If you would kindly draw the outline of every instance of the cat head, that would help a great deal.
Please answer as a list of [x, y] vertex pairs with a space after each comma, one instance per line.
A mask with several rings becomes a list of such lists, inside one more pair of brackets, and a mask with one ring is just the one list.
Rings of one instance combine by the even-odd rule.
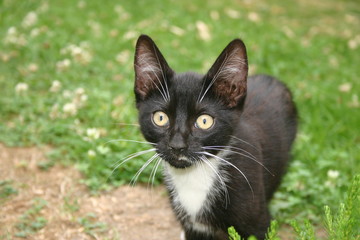
[[163, 56], [151, 38], [142, 34], [137, 41], [134, 66], [135, 70], [135, 88], [136, 104], [139, 111], [139, 120], [142, 133], [147, 140], [155, 144], [159, 155], [172, 166], [178, 168], [185, 168], [197, 163], [205, 157], [202, 153], [206, 147], [208, 152], [217, 152], [210, 147], [214, 146], [225, 146], [230, 140], [242, 109], [246, 97], [248, 68], [246, 51], [244, 43], [239, 39], [234, 40], [224, 49], [210, 69], [204, 76], [191, 72], [178, 74], [171, 69]]

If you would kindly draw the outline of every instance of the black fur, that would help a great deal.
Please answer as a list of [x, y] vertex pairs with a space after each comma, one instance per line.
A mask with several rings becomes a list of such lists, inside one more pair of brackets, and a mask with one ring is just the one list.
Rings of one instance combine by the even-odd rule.
[[[233, 226], [245, 238], [251, 235], [263, 239], [270, 222], [270, 217], [267, 205], [278, 186], [286, 169], [292, 143], [295, 137], [297, 125], [297, 114], [290, 92], [285, 85], [272, 77], [260, 75], [247, 78], [247, 59], [245, 46], [241, 40], [237, 39], [231, 42], [224, 50], [206, 75], [191, 73], [176, 74], [168, 65], [153, 41], [148, 36], [142, 35], [137, 42], [135, 58], [135, 92], [141, 130], [145, 138], [150, 142], [157, 144], [157, 153], [173, 168], [186, 169], [201, 162], [197, 153], [203, 151], [203, 146], [232, 146], [235, 151], [227, 154], [226, 159], [246, 175], [248, 182], [232, 165], [221, 164], [219, 171], [227, 177], [227, 189], [229, 193], [229, 205], [225, 202], [224, 194], [217, 193], [209, 208], [196, 216], [196, 221], [210, 227], [208, 232], [194, 231], [188, 214], [174, 199], [174, 186], [167, 182], [171, 202], [175, 212], [184, 229], [187, 240], [211, 239], [216, 240], [228, 239], [227, 232], [228, 227]], [[214, 125], [208, 130], [199, 129], [193, 124], [201, 114], [208, 114], [215, 119]], [[151, 118], [156, 111], [165, 112], [169, 118], [169, 124], [164, 127], [155, 126]], [[210, 154], [219, 154], [219, 149], [210, 149]], [[179, 156], [185, 156], [189, 161], [179, 160]], [[249, 154], [256, 158], [257, 162], [249, 158]], [[221, 182], [215, 181], [214, 188]], [[243, 156], [235, 152], [247, 155]]]

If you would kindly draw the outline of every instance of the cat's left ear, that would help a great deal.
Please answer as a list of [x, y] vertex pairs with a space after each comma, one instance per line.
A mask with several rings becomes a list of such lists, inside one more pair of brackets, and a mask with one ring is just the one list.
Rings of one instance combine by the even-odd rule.
[[136, 45], [136, 49], [134, 62], [135, 74], [135, 93], [137, 101], [144, 100], [153, 93], [157, 91], [167, 100], [169, 96], [167, 85], [167, 79], [172, 77], [174, 73], [172, 69], [168, 65], [165, 59], [158, 48], [150, 37], [146, 35], [141, 35], [138, 40]]
[[224, 102], [229, 108], [235, 107], [245, 99], [247, 88], [248, 63], [247, 58], [246, 49], [244, 43], [240, 39], [236, 39], [231, 42], [228, 45], [222, 52], [208, 72], [205, 77], [207, 88], [212, 90], [218, 98]]

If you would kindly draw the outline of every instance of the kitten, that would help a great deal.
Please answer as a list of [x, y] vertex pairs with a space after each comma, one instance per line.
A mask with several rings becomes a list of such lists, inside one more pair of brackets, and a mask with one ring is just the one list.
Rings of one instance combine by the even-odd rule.
[[286, 168], [292, 143], [295, 137], [297, 125], [297, 113], [289, 90], [280, 82], [273, 77], [260, 75], [247, 78], [248, 66], [245, 45], [239, 38], [229, 43], [206, 74], [202, 75], [190, 72], [175, 74], [151, 38], [142, 34], [136, 43], [135, 64], [135, 93], [141, 130], [146, 140], [154, 145], [164, 167], [165, 183], [169, 192], [170, 200], [174, 212], [183, 227], [186, 240], [223, 240], [228, 239], [227, 229], [232, 225], [243, 238], [254, 235], [259, 239], [263, 239], [271, 221], [267, 205], [280, 182]]

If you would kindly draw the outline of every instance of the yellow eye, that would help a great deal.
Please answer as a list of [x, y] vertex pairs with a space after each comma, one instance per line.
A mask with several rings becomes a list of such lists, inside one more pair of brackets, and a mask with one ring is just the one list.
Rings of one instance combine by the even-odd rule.
[[163, 112], [162, 111], [158, 111], [153, 114], [153, 121], [156, 125], [161, 127], [167, 125], [169, 121], [169, 119], [167, 115]]
[[209, 115], [205, 114], [203, 115], [202, 115], [197, 118], [195, 126], [197, 127], [205, 130], [208, 129], [213, 126], [214, 122], [214, 118]]

